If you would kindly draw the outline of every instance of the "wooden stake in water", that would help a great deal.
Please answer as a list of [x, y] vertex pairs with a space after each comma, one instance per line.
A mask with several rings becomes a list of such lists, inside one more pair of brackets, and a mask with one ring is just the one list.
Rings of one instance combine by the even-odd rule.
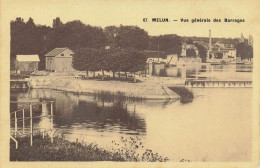
[[53, 143], [53, 102], [51, 102], [51, 143]]
[[24, 117], [25, 117], [24, 114], [24, 108], [23, 110], [23, 131], [22, 129], [23, 133], [23, 136], [25, 132], [24, 130], [25, 128], [25, 124]]
[[16, 139], [17, 131], [17, 112], [15, 112], [15, 137]]
[[33, 118], [32, 113], [32, 104], [30, 104], [30, 144], [32, 147], [33, 143], [33, 119], [32, 116]]

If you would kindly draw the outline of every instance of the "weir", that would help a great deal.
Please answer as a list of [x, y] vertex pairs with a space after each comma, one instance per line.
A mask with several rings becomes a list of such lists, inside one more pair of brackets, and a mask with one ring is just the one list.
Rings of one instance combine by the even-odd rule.
[[252, 81], [205, 81], [197, 80], [195, 81], [185, 81], [185, 85], [186, 87], [197, 88], [251, 88], [252, 86]]

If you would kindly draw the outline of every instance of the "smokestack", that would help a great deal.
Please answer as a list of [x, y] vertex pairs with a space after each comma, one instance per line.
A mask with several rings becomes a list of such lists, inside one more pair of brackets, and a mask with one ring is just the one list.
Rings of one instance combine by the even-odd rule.
[[211, 51], [211, 42], [212, 44], [211, 39], [211, 30], [209, 30], [209, 51]]

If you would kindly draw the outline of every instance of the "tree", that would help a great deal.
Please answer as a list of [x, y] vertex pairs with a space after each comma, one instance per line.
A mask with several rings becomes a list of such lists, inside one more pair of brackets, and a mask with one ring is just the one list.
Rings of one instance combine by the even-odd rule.
[[55, 29], [61, 27], [63, 24], [59, 17], [55, 18], [57, 19], [53, 19], [53, 28]]
[[34, 22], [32, 18], [28, 18], [30, 19], [25, 23], [22, 18], [16, 18], [16, 20], [15, 21], [11, 21], [11, 45], [10, 60], [11, 69], [14, 69], [14, 61], [17, 54], [38, 54], [39, 50], [39, 49], [41, 46], [41, 39], [39, 34], [38, 29]]
[[73, 68], [80, 71], [86, 71], [87, 75], [87, 79], [89, 77], [88, 75], [89, 71], [94, 71], [92, 72], [99, 70], [98, 63], [99, 59], [98, 61], [97, 59], [99, 55], [99, 51], [97, 49], [83, 48], [79, 48], [75, 50], [75, 54], [72, 61]]
[[236, 52], [237, 57], [241, 57], [242, 61], [244, 59], [249, 59], [250, 61], [252, 57], [253, 59], [253, 50], [252, 46], [248, 45], [248, 44], [244, 42], [242, 43], [238, 43], [236, 46], [236, 50], [237, 54]]
[[194, 57], [192, 58], [196, 58], [196, 53], [194, 49], [190, 48], [186, 50], [186, 57], [190, 58]]
[[204, 46], [197, 43], [193, 44], [198, 48], [198, 50], [200, 57], [202, 61], [202, 62], [206, 62], [207, 54], [207, 50]]
[[112, 48], [117, 48], [118, 46], [116, 39], [116, 37], [118, 34], [118, 30], [119, 28], [115, 26], [108, 26], [104, 28], [104, 33], [106, 40], [106, 45], [112, 46], [110, 47]]
[[153, 50], [157, 51], [157, 50], [166, 52], [166, 54], [176, 54], [180, 55], [181, 54], [182, 46], [182, 41], [180, 37], [176, 35], [172, 34], [173, 35], [168, 35], [154, 36], [150, 37], [150, 42], [151, 44], [150, 49]]
[[133, 72], [135, 76], [135, 72], [142, 70], [144, 70], [146, 61], [146, 55], [139, 51], [133, 49], [129, 49], [127, 50], [121, 50], [120, 53], [120, 57], [121, 57], [119, 62], [119, 66], [121, 71], [125, 72], [126, 77], [127, 79], [127, 72]]
[[116, 45], [118, 45], [121, 49], [125, 49], [132, 48], [138, 50], [144, 50], [148, 48], [149, 41], [149, 37], [147, 32], [140, 28], [136, 26], [123, 26], [121, 25], [118, 29], [118, 33], [116, 37]]
[[189, 44], [193, 44], [193, 41], [190, 39], [188, 39], [186, 43]]
[[62, 26], [55, 29], [54, 30], [54, 34], [53, 36], [55, 43], [54, 43], [56, 47], [65, 47], [65, 46], [70, 48], [73, 50], [77, 48], [103, 48], [105, 45], [105, 37], [102, 29], [98, 27], [93, 27], [89, 25], [86, 25], [80, 21], [79, 20], [75, 20], [75, 21], [68, 22]]

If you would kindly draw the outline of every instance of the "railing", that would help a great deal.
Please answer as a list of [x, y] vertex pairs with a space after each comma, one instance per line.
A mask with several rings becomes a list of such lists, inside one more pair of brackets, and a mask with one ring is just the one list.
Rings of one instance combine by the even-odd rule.
[[[33, 130], [34, 132], [33, 124], [33, 120], [37, 118], [50, 118], [50, 128], [49, 130], [45, 130], [45, 128], [40, 128], [37, 130], [41, 129], [43, 130], [42, 133], [43, 139], [44, 137], [46, 132], [50, 132], [51, 143], [53, 143], [53, 137], [54, 133], [53, 128], [53, 105], [54, 101], [33, 102], [18, 102], [12, 101], [9, 103], [14, 104], [14, 103], [19, 104], [29, 104], [29, 105], [21, 109], [14, 111], [10, 113], [10, 121], [11, 125], [14, 124], [14, 134], [10, 133], [10, 137], [16, 144], [16, 150], [18, 147], [18, 140], [16, 139], [18, 136], [18, 135], [22, 136], [26, 135], [30, 135], [30, 145], [33, 146]], [[47, 113], [46, 115], [42, 116], [33, 116], [33, 106], [37, 105], [42, 103], [42, 107], [41, 112], [46, 111]], [[25, 122], [26, 120], [30, 120], [30, 132], [28, 133], [25, 132]], [[18, 123], [22, 123], [22, 129], [21, 127], [22, 132], [18, 131]], [[47, 105], [49, 102], [50, 104], [50, 114], [48, 113], [48, 109], [43, 109], [48, 106]], [[24, 113], [29, 112], [29, 117], [26, 117]], [[22, 117], [18, 117], [18, 113], [19, 114], [22, 113]], [[14, 115], [14, 117], [11, 116]]]

